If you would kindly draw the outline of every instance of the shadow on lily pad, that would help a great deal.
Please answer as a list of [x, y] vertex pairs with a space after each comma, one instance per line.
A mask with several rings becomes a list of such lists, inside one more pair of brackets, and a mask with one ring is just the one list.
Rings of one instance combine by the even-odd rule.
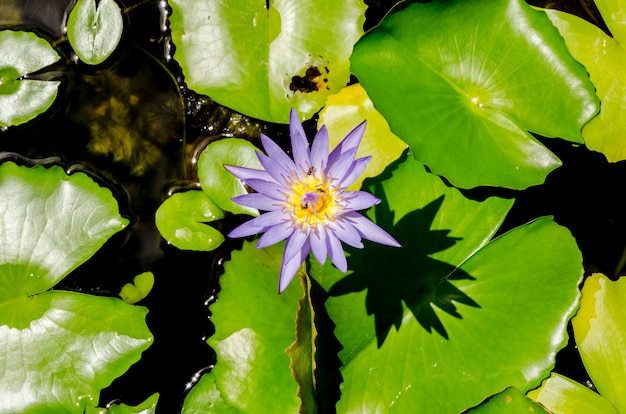
[[405, 304], [423, 328], [430, 333], [434, 330], [444, 338], [448, 340], [448, 333], [434, 310], [434, 306], [457, 318], [462, 318], [456, 307], [455, 302], [474, 307], [480, 307], [475, 301], [454, 286], [450, 281], [464, 279], [475, 280], [472, 276], [450, 264], [434, 259], [430, 255], [451, 247], [461, 239], [448, 236], [450, 230], [431, 230], [431, 225], [444, 200], [443, 195], [423, 207], [406, 215], [393, 226], [394, 212], [390, 211], [382, 187], [376, 184], [374, 194], [382, 200], [376, 211], [376, 223], [386, 229], [404, 246], [400, 249], [390, 249], [384, 246], [370, 244], [363, 250], [349, 249], [350, 268], [355, 271], [335, 284], [329, 290], [329, 296], [339, 296], [367, 289], [366, 308], [368, 315], [374, 315], [378, 347], [382, 346], [392, 326], [397, 330], [401, 327]]

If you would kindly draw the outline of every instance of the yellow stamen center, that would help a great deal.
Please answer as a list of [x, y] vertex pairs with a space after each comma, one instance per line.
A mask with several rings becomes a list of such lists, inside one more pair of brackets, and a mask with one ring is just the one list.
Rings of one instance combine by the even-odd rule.
[[330, 186], [328, 182], [313, 175], [308, 175], [304, 181], [297, 180], [291, 187], [292, 191], [288, 198], [288, 206], [291, 212], [295, 224], [305, 228], [309, 226], [332, 221], [339, 206], [337, 202], [336, 189]]

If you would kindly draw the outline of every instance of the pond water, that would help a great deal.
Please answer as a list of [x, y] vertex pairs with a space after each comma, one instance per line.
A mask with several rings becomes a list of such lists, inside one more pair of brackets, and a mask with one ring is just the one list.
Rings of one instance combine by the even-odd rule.
[[[101, 406], [116, 400], [134, 406], [156, 391], [160, 393], [159, 412], [170, 413], [179, 409], [186, 391], [215, 361], [215, 354], [204, 342], [213, 331], [207, 306], [215, 298], [222, 263], [239, 243], [230, 241], [211, 253], [182, 252], [166, 244], [154, 226], [154, 211], [170, 193], [198, 186], [194, 170], [196, 153], [209, 141], [223, 135], [234, 135], [255, 141], [262, 131], [285, 142], [286, 127], [261, 123], [232, 112], [186, 89], [176, 61], [168, 59], [172, 52], [166, 25], [167, 4], [162, 1], [126, 1], [124, 5], [128, 25], [120, 49], [111, 60], [94, 68], [74, 62], [63, 37], [63, 23], [70, 0], [0, 0], [0, 27], [30, 27], [54, 42], [66, 59], [53, 74], [64, 80], [61, 95], [52, 110], [26, 125], [0, 132], [0, 154], [6, 158], [12, 152], [31, 159], [58, 157], [51, 161], [87, 171], [116, 193], [123, 214], [133, 220], [128, 229], [115, 237], [93, 258], [63, 281], [57, 288], [103, 295], [116, 295], [122, 286], [143, 271], [154, 271], [156, 281], [153, 291], [141, 304], [150, 308], [147, 322], [156, 339], [140, 361], [101, 394]], [[551, 140], [543, 140], [563, 161], [565, 165], [550, 175], [545, 185], [522, 192], [501, 231], [506, 231], [539, 215], [554, 215], [557, 222], [568, 227], [576, 238], [583, 253], [587, 273], [601, 271], [608, 275], [619, 274], [626, 238], [626, 210], [617, 208], [626, 174], [625, 163], [610, 164], [600, 155]], [[559, 354], [557, 370], [582, 382], [588, 381], [574, 346], [570, 346]], [[373, 2], [367, 25], [382, 17], [393, 2]], [[242, 220], [237, 217], [228, 217], [221, 225], [228, 229]], [[479, 189], [468, 196], [481, 197]]]

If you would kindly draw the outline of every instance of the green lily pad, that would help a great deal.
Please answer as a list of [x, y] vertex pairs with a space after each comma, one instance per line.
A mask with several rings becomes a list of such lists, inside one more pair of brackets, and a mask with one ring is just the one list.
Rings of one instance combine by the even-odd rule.
[[529, 398], [541, 404], [555, 414], [617, 414], [617, 412], [610, 402], [590, 389], [570, 379], [556, 373], [552, 373], [550, 377], [542, 383], [541, 387], [531, 391], [527, 394]]
[[[57, 95], [60, 82], [56, 81], [44, 81], [28, 79], [22, 79], [23, 76], [41, 69], [57, 61], [61, 58], [48, 42], [31, 32], [0, 30], [0, 78], [0, 126], [12, 126], [21, 124], [31, 120], [48, 109], [54, 101]], [[27, 49], [28, 53], [24, 53]]]
[[160, 205], [155, 216], [155, 223], [160, 233], [169, 243], [182, 250], [205, 251], [211, 251], [220, 246], [224, 240], [224, 236], [217, 230], [206, 223], [224, 218], [224, 213], [203, 191], [188, 191], [174, 194]]
[[67, 32], [69, 42], [80, 59], [87, 64], [96, 65], [105, 61], [113, 52], [119, 44], [123, 30], [123, 19], [121, 10], [115, 0], [78, 0], [68, 15]]
[[247, 214], [255, 216], [259, 215], [258, 210], [240, 205], [230, 199], [247, 193], [244, 184], [224, 168], [225, 164], [264, 170], [256, 155], [257, 148], [248, 141], [237, 138], [226, 138], [210, 143], [202, 152], [198, 161], [198, 174], [202, 189], [212, 201], [223, 210], [238, 214]]
[[154, 414], [156, 411], [156, 407], [158, 400], [160, 394], [156, 393], [151, 396], [142, 403], [136, 406], [129, 406], [125, 404], [114, 404], [107, 409], [101, 408], [87, 407], [85, 414]]
[[467, 414], [505, 414], [536, 413], [538, 414], [543, 413], [547, 414], [548, 412], [540, 405], [535, 403], [524, 396], [517, 388], [510, 387], [502, 392], [492, 397], [487, 401], [476, 408], [469, 410]]
[[151, 272], [144, 272], [134, 277], [133, 283], [127, 283], [121, 288], [120, 296], [123, 301], [130, 304], [136, 303], [144, 299], [151, 291], [154, 285], [154, 274]]
[[613, 282], [601, 274], [596, 274], [587, 278], [582, 289], [581, 309], [572, 320], [576, 342], [584, 365], [589, 375], [600, 394], [612, 404], [619, 413], [626, 412], [626, 309], [623, 305], [626, 297], [626, 277]]
[[238, 412], [273, 413], [297, 413], [301, 403], [297, 395], [298, 385], [292, 376], [289, 357], [285, 351], [295, 340], [295, 316], [298, 310], [298, 302], [303, 293], [299, 285], [293, 282], [281, 295], [277, 293], [278, 277], [281, 265], [284, 243], [257, 250], [252, 242], [244, 242], [243, 250], [232, 252], [231, 261], [225, 263], [225, 272], [220, 281], [221, 288], [218, 301], [211, 305], [212, 319], [216, 327], [216, 332], [207, 342], [217, 352], [217, 362], [213, 370], [203, 376], [190, 392], [185, 400], [183, 414]]
[[391, 178], [373, 181], [365, 187], [383, 201], [368, 214], [404, 246], [401, 250], [370, 244], [362, 250], [349, 250], [349, 271], [346, 277], [333, 267], [311, 264], [310, 274], [330, 295], [325, 307], [336, 326], [334, 332], [342, 347], [340, 352], [342, 384], [337, 412], [418, 412], [441, 413], [460, 412], [509, 386], [525, 391], [537, 386], [553, 367], [555, 354], [566, 342], [566, 323], [576, 310], [579, 295], [578, 286], [583, 272], [581, 255], [571, 234], [546, 217], [514, 230], [486, 245], [510, 207], [510, 200], [491, 198], [481, 202], [465, 199], [457, 190], [447, 187], [436, 177], [425, 172], [422, 165], [409, 159], [392, 172]]
[[4, 344], [0, 360], [3, 369], [0, 375], [0, 388], [3, 396], [0, 400], [0, 412], [49, 412], [82, 413], [87, 406], [96, 406], [100, 391], [128, 369], [151, 343], [152, 337], [145, 323], [146, 308], [131, 306], [118, 299], [86, 295], [74, 292], [46, 291], [90, 257], [113, 235], [125, 227], [128, 221], [119, 215], [117, 204], [110, 191], [99, 186], [85, 174], [79, 172], [69, 176], [58, 165], [47, 169], [39, 165], [29, 168], [6, 162], [0, 165], [0, 269], [0, 342]]
[[356, 45], [351, 61], [352, 67], [376, 107], [389, 123], [391, 130], [410, 146], [416, 159], [428, 165], [434, 173], [444, 176], [457, 187], [496, 186], [519, 189], [542, 183], [548, 173], [561, 165], [558, 158], [531, 136], [528, 131], [548, 137], [559, 137], [575, 143], [582, 143], [581, 128], [598, 112], [598, 101], [585, 70], [568, 52], [560, 35], [543, 12], [534, 10], [521, 0], [490, 1], [438, 0], [424, 4], [415, 3], [387, 16], [379, 26], [364, 36]]
[[408, 146], [392, 133], [387, 122], [375, 108], [361, 85], [355, 84], [343, 89], [338, 93], [327, 98], [326, 106], [320, 113], [318, 123], [319, 129], [323, 125], [327, 126], [330, 147], [334, 148], [349, 132], [363, 121], [367, 121], [367, 126], [356, 155], [357, 158], [371, 156], [371, 160], [362, 174], [348, 189], [352, 191], [360, 188], [364, 179], [377, 176], [391, 163], [399, 158]]
[[330, 0], [311, 1], [305, 0], [236, 0], [225, 2], [215, 2], [207, 0], [172, 0], [170, 4], [172, 11], [170, 26], [176, 49], [175, 59], [180, 63], [188, 86], [199, 93], [207, 95], [221, 104], [252, 117], [272, 122], [287, 123], [290, 108], [295, 108], [303, 118], [309, 118], [323, 106], [327, 96], [337, 92], [348, 83], [350, 74], [349, 59], [354, 44], [363, 33], [365, 4], [359, 0], [336, 1]]
[[[622, 121], [626, 115], [626, 57], [624, 50], [626, 43], [626, 34], [612, 38], [597, 27], [576, 16], [553, 10], [546, 10], [547, 14], [563, 36], [570, 51], [575, 58], [585, 66], [594, 85], [597, 93], [602, 103], [600, 114], [584, 127], [583, 134], [586, 144], [589, 149], [603, 153], [611, 163], [626, 159], [626, 127]], [[614, 1], [609, 2], [598, 2], [610, 9], [603, 13], [606, 23], [611, 30], [618, 28], [623, 21], [615, 20], [626, 13], [626, 5], [622, 2]]]

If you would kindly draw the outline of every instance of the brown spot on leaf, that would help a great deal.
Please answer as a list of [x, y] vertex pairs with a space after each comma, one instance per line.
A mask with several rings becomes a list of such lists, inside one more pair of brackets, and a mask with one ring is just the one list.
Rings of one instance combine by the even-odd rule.
[[289, 89], [294, 92], [299, 91], [305, 93], [313, 92], [318, 91], [320, 86], [319, 81], [320, 81], [321, 73], [317, 66], [310, 66], [306, 71], [305, 76], [293, 76], [290, 84]]

